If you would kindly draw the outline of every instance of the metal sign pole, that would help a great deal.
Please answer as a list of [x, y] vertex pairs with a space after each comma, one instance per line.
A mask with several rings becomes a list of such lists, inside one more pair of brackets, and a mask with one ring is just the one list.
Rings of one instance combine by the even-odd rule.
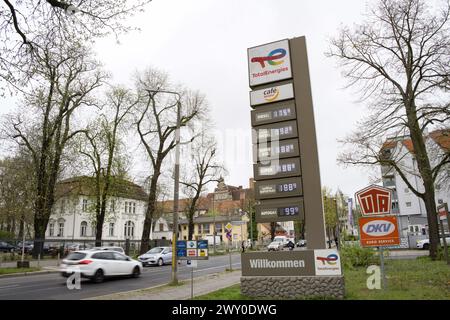
[[191, 300], [193, 299], [194, 295], [193, 296], [194, 288], [193, 290], [194, 285], [193, 280], [194, 282], [194, 268], [191, 268]]
[[386, 279], [385, 275], [384, 258], [384, 252], [383, 247], [377, 247], [379, 248], [380, 260], [381, 272], [382, 282], [382, 286], [383, 290], [386, 290]]
[[444, 219], [439, 219], [440, 221], [441, 231], [443, 239], [444, 252], [446, 260], [448, 265], [450, 265], [450, 262], [448, 252], [448, 248], [445, 234], [444, 225]]

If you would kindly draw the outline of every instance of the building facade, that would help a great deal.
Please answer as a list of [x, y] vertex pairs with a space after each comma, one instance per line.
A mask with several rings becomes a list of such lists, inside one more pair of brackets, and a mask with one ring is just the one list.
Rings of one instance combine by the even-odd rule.
[[[95, 240], [95, 198], [93, 190], [94, 182], [93, 178], [89, 177], [75, 177], [58, 183], [56, 191], [56, 201], [48, 225], [46, 233], [46, 238], [50, 240]], [[102, 239], [107, 241], [140, 240], [142, 235], [144, 219], [147, 206], [147, 195], [141, 187], [131, 182], [123, 180], [117, 180], [111, 190], [111, 195], [108, 199], [107, 206], [107, 211], [103, 228], [103, 232]]]
[[[428, 226], [426, 209], [423, 200], [415, 195], [393, 167], [382, 166], [381, 170], [383, 186], [392, 189], [392, 213], [399, 215], [399, 228], [403, 237], [410, 235], [428, 235]], [[399, 137], [401, 138], [390, 139], [385, 142], [382, 149], [384, 156], [394, 159], [399, 159], [398, 164], [402, 169], [406, 178], [413, 187], [420, 192], [424, 191], [423, 183], [420, 177], [412, 143], [409, 137]], [[429, 154], [432, 167], [436, 166], [445, 154], [450, 152], [450, 130], [438, 130], [426, 135], [426, 147]], [[450, 181], [444, 177], [449, 176], [450, 170], [450, 165], [442, 169], [442, 174], [437, 180], [435, 184], [435, 200], [437, 206], [444, 203], [450, 203]]]

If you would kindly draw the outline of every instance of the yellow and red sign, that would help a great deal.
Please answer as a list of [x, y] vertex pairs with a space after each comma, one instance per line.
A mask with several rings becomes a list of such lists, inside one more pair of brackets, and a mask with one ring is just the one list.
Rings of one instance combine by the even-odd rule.
[[365, 247], [369, 247], [392, 246], [400, 245], [400, 240], [397, 220], [396, 216], [378, 216], [374, 217], [363, 217], [359, 219], [360, 240], [361, 246]]

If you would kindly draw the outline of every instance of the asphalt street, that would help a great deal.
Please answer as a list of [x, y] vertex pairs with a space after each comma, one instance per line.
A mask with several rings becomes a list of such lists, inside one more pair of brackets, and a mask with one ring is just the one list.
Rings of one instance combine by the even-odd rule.
[[[62, 277], [59, 273], [48, 273], [40, 275], [20, 276], [16, 277], [0, 278], [0, 300], [19, 300], [23, 299], [32, 300], [76, 300], [109, 294], [152, 287], [169, 283], [171, 276], [171, 265], [166, 265], [161, 267], [145, 267], [143, 272], [139, 278], [127, 278], [107, 279], [105, 282], [98, 284], [93, 283], [86, 279], [81, 281], [81, 289], [77, 289], [69, 290], [66, 285], [66, 279]], [[198, 266], [194, 271], [194, 277], [225, 271], [229, 266], [229, 255], [211, 257], [207, 260], [203, 261], [198, 261]], [[191, 268], [186, 266], [186, 262], [182, 262], [178, 270], [178, 278], [182, 280], [191, 278]], [[240, 255], [234, 254], [232, 257], [232, 268], [240, 268]]]

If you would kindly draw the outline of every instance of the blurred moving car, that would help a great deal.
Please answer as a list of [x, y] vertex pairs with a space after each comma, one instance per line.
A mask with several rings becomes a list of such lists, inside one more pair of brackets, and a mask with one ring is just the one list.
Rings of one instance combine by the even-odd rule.
[[284, 246], [283, 242], [279, 241], [272, 241], [267, 247], [268, 251], [278, 251], [282, 250]]
[[170, 247], [155, 247], [150, 250], [144, 254], [139, 256], [138, 259], [143, 265], [143, 266], [152, 265], [156, 265], [161, 266], [168, 263], [172, 264], [172, 248]]
[[99, 283], [108, 277], [129, 275], [136, 278], [139, 277], [142, 271], [142, 265], [140, 262], [133, 259], [118, 252], [101, 250], [85, 250], [72, 252], [63, 260], [60, 266], [60, 272], [63, 277], [68, 277], [78, 271], [82, 277], [91, 279], [94, 282]]
[[17, 252], [19, 251], [19, 247], [16, 246], [6, 242], [2, 241], [0, 241], [0, 252], [8, 253], [9, 252]]
[[[429, 250], [430, 246], [430, 242], [429, 238], [427, 239], [417, 240], [416, 245], [416, 246], [418, 249]], [[446, 234], [445, 237], [446, 242], [450, 247], [450, 234]], [[441, 234], [440, 236], [440, 242], [442, 246], [443, 244], [443, 238]]]
[[105, 246], [101, 247], [95, 247], [89, 250], [100, 250], [111, 251], [115, 251], [120, 253], [125, 254], [125, 252], [123, 248], [121, 247], [108, 246]]

